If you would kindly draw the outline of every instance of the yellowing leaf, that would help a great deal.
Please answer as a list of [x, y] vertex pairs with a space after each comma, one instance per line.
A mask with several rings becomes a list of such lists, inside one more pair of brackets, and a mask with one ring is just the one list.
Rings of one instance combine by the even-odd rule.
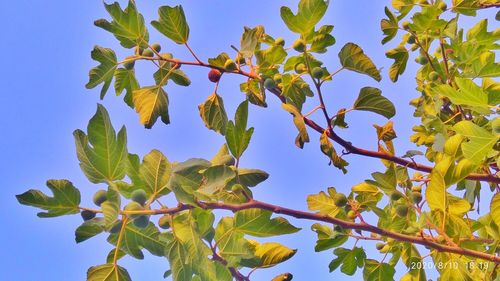
[[161, 117], [162, 122], [169, 125], [170, 121], [168, 111], [168, 105], [169, 103], [167, 94], [160, 85], [155, 86], [151, 86], [142, 88], [137, 90], [133, 92], [133, 102], [136, 110], [139, 114], [140, 118], [140, 123], [144, 125], [148, 129], [152, 128], [158, 117]]
[[462, 147], [462, 151], [465, 157], [474, 163], [478, 164], [481, 163], [488, 154], [492, 148], [498, 141], [499, 137], [494, 135], [487, 130], [475, 124], [470, 121], [461, 121], [453, 126], [453, 130], [457, 133], [465, 137], [470, 141], [466, 142], [463, 142], [461, 146]]
[[225, 134], [226, 127], [228, 119], [227, 116], [222, 98], [215, 92], [208, 97], [206, 101], [198, 106], [201, 118], [204, 122], [206, 127], [219, 133], [223, 135]]

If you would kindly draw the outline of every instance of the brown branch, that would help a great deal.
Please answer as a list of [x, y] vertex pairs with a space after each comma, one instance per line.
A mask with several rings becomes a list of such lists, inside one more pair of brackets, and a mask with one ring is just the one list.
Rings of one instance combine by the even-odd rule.
[[[360, 155], [375, 158], [387, 160], [414, 170], [431, 173], [433, 167], [416, 163], [412, 161], [382, 152], [374, 151], [361, 148], [355, 146], [351, 143], [338, 136], [333, 130], [328, 132], [328, 137], [346, 149], [348, 153]], [[208, 64], [203, 62], [191, 61], [184, 61], [176, 59], [170, 59], [162, 56], [160, 57], [140, 57], [140, 59], [149, 60], [164, 60], [179, 65], [191, 65], [209, 68], [216, 69], [222, 72], [227, 72], [224, 68]], [[496, 183], [500, 183], [500, 178], [494, 175], [482, 174], [477, 174], [473, 173], [466, 177], [467, 179], [472, 180]], [[313, 121], [307, 118], [304, 118], [305, 124], [319, 133], [322, 133], [326, 130]], [[254, 73], [248, 72], [239, 69], [228, 73], [233, 73], [245, 76], [254, 79], [261, 79], [261, 77]], [[270, 91], [279, 98], [282, 103], [286, 103], [286, 99], [282, 94], [280, 90], [276, 88]]]
[[[270, 211], [277, 214], [281, 214], [293, 217], [299, 219], [303, 219], [315, 221], [319, 221], [336, 225], [346, 229], [359, 230], [373, 233], [400, 241], [422, 245], [436, 250], [440, 252], [444, 252], [451, 253], [473, 257], [492, 262], [496, 264], [500, 264], [500, 257], [482, 252], [454, 246], [440, 244], [421, 236], [413, 236], [387, 230], [363, 222], [359, 223], [341, 220], [341, 219], [320, 214], [292, 209], [255, 200], [237, 205], [228, 204], [220, 202], [199, 202], [198, 208], [207, 209], [215, 209], [228, 210], [234, 212], [249, 209], [261, 209]], [[177, 207], [165, 209], [150, 210], [151, 214], [174, 214], [186, 210], [195, 208], [194, 206], [180, 203]]]

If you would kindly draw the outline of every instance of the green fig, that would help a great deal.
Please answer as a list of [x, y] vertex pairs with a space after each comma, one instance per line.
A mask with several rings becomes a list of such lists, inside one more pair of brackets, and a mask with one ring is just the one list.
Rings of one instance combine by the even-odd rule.
[[161, 217], [158, 222], [158, 226], [163, 229], [169, 229], [170, 227], [170, 223], [171, 219], [169, 215], [165, 215]]
[[312, 69], [312, 76], [317, 79], [321, 79], [322, 78], [324, 74], [324, 70], [320, 67], [316, 67]]
[[403, 194], [402, 193], [398, 191], [393, 191], [395, 192], [391, 193], [390, 197], [392, 201], [396, 201], [403, 197]]
[[133, 220], [134, 225], [139, 228], [145, 228], [147, 227], [149, 223], [149, 218], [151, 218], [147, 215], [141, 215], [139, 216]]
[[303, 63], [297, 63], [299, 64], [295, 65], [295, 71], [298, 75], [299, 74], [303, 73], [307, 71], [307, 68], [305, 64]]
[[404, 205], [400, 205], [396, 207], [396, 214], [400, 217], [406, 217], [408, 213], [409, 209], [408, 206]]
[[275, 81], [271, 78], [267, 78], [264, 82], [264, 87], [269, 90], [276, 88], [276, 86], [277, 86]]
[[424, 65], [428, 63], [428, 60], [426, 56], [420, 55], [422, 56], [420, 56], [416, 58], [416, 62], [422, 65]]
[[354, 210], [350, 210], [349, 212], [348, 210], [347, 217], [350, 219], [355, 219], [357, 216], [356, 212]]
[[347, 198], [344, 194], [340, 193], [336, 193], [333, 197], [334, 204], [338, 207], [344, 207], [347, 203], [348, 202]]
[[292, 48], [298, 52], [304, 52], [306, 49], [306, 45], [305, 41], [301, 39], [298, 39], [293, 43]]
[[496, 14], [495, 19], [498, 21], [500, 21], [500, 12], [499, 10]]
[[403, 29], [408, 30], [409, 30], [410, 26], [409, 28], [410, 22], [406, 21], [402, 24]]
[[143, 51], [142, 56], [147, 57], [153, 57], [154, 55], [153, 51], [151, 49], [147, 49]]
[[441, 2], [440, 4], [439, 2], [438, 8], [442, 10], [443, 11], [445, 11], [447, 8], [447, 4], [445, 2]]
[[148, 198], [147, 194], [146, 193], [143, 189], [136, 189], [138, 190], [134, 190], [131, 194], [131, 199], [136, 202], [140, 204], [140, 205], [144, 205], [146, 202]]
[[99, 190], [94, 194], [93, 199], [94, 205], [101, 206], [102, 203], [107, 200], [107, 191], [105, 190]]
[[410, 198], [413, 203], [418, 204], [422, 201], [423, 198], [421, 192], [412, 192], [410, 196]]
[[376, 249], [380, 251], [381, 250], [386, 246], [386, 244], [381, 242], [380, 242], [376, 244]]
[[158, 53], [161, 51], [161, 45], [159, 43], [155, 43], [150, 47]]
[[431, 81], [437, 81], [439, 77], [439, 74], [435, 71], [431, 71], [428, 76]]
[[422, 188], [419, 184], [418, 186], [414, 186], [410, 189], [414, 192], [421, 192]]
[[135, 60], [133, 60], [133, 57], [127, 57], [126, 59], [127, 61], [123, 63], [123, 67], [128, 70], [130, 70], [134, 68], [135, 64]]
[[275, 42], [275, 45], [283, 46], [285, 45], [285, 41], [283, 37], [278, 37], [277, 39], [276, 37], [274, 44]]
[[120, 232], [120, 231], [122, 227], [123, 222], [120, 220], [114, 223], [109, 231], [110, 233], [115, 234], [119, 232]]
[[84, 210], [81, 212], [81, 216], [85, 222], [86, 221], [93, 219], [96, 215], [96, 213], [92, 211], [88, 210]]
[[[124, 207], [125, 212], [126, 211], [143, 211], [144, 209], [144, 207], [140, 204], [137, 202], [133, 201], [129, 203]], [[129, 217], [134, 218], [136, 218], [140, 216], [142, 214], [129, 214]]]
[[273, 80], [278, 84], [282, 82], [282, 75], [278, 73], [279, 74], [275, 74], [273, 77]]
[[410, 35], [407, 40], [407, 43], [410, 44], [414, 44], [416, 41], [416, 37], [414, 35]]

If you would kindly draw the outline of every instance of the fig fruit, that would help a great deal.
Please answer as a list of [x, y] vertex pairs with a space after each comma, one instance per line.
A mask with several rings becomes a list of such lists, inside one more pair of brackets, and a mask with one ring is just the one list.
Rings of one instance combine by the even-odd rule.
[[220, 80], [221, 75], [222, 75], [220, 71], [216, 69], [211, 69], [208, 74], [208, 77], [211, 82], [216, 83]]
[[98, 190], [93, 196], [93, 201], [95, 205], [100, 206], [101, 206], [102, 203], [107, 200], [107, 191], [105, 190]]
[[148, 198], [146, 192], [142, 189], [136, 189], [138, 190], [134, 190], [131, 194], [131, 199], [136, 202], [140, 204], [140, 205], [144, 205], [146, 202]]

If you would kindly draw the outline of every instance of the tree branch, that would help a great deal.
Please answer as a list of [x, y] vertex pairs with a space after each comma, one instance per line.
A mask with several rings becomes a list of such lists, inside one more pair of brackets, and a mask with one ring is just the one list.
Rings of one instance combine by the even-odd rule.
[[[292, 209], [255, 200], [237, 205], [223, 203], [221, 202], [199, 202], [197, 207], [204, 209], [215, 209], [228, 210], [234, 212], [253, 208], [267, 210], [277, 214], [281, 214], [300, 219], [319, 221], [336, 225], [346, 229], [359, 230], [373, 233], [400, 241], [422, 245], [436, 250], [440, 252], [446, 252], [473, 257], [492, 262], [496, 264], [500, 264], [500, 257], [487, 253], [454, 246], [446, 245], [437, 243], [425, 237], [408, 235], [383, 229], [376, 226], [368, 224], [364, 222], [359, 223], [347, 221], [321, 214]], [[164, 209], [149, 210], [148, 214], [174, 214], [186, 210], [195, 208], [195, 206], [184, 204], [180, 204], [176, 207]]]
[[[336, 134], [333, 130], [329, 130], [328, 133], [329, 138], [343, 147], [350, 153], [369, 157], [387, 160], [406, 167], [419, 171], [430, 173], [433, 167], [421, 164], [393, 155], [382, 152], [374, 151], [361, 148], [354, 146], [352, 143], [345, 140]], [[192, 65], [215, 69], [224, 72], [233, 73], [245, 76], [252, 79], [262, 79], [261, 77], [254, 73], [244, 71], [240, 69], [230, 72], [221, 67], [211, 65], [203, 62], [191, 61], [184, 61], [176, 59], [172, 59], [161, 56], [157, 57], [139, 57], [136, 59], [153, 60], [164, 60], [179, 65]], [[470, 180], [482, 181], [496, 183], [500, 183], [500, 178], [495, 175], [487, 174], [479, 174], [473, 173], [466, 177], [466, 178]], [[313, 121], [305, 117], [304, 118], [305, 124], [319, 133], [322, 133], [326, 130]], [[269, 91], [279, 98], [282, 103], [286, 103], [286, 99], [282, 94], [280, 90], [275, 88]]]

